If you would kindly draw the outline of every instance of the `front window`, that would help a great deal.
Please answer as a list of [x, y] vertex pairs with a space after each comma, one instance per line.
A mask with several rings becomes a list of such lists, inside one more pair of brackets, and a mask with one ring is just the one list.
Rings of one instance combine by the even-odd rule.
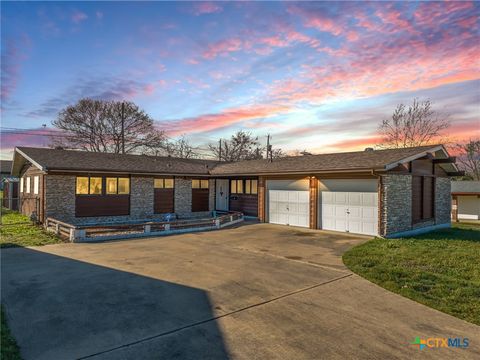
[[30, 177], [27, 177], [26, 180], [26, 193], [30, 193], [30, 184], [31, 186], [30, 181]]
[[130, 179], [128, 178], [118, 178], [118, 194], [129, 194], [130, 192]]
[[106, 193], [109, 194], [117, 194], [117, 178], [108, 178], [107, 176], [106, 181]]
[[192, 182], [192, 188], [195, 189], [208, 189], [209, 187], [209, 182], [210, 181], [206, 180], [193, 179]]
[[20, 178], [20, 193], [23, 193], [24, 189], [24, 178], [22, 178], [24, 177]]
[[38, 195], [39, 193], [39, 176], [34, 176], [34, 188], [33, 192]]
[[154, 188], [161, 189], [170, 189], [174, 188], [174, 179], [172, 178], [158, 178], [154, 179]]
[[102, 178], [100, 177], [90, 177], [90, 182], [89, 193], [93, 195], [101, 195], [102, 193]]
[[82, 195], [89, 194], [89, 178], [87, 177], [77, 177], [76, 182], [76, 194], [78, 195]]
[[248, 179], [244, 180], [231, 180], [230, 187], [231, 194], [257, 194], [258, 190], [258, 181], [253, 179]]

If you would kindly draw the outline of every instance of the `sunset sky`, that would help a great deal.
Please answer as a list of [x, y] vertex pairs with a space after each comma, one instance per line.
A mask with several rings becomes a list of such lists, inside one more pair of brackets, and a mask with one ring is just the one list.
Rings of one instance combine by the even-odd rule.
[[[14, 146], [46, 146], [50, 138], [34, 134], [47, 132], [60, 109], [85, 97], [134, 101], [155, 119], [157, 126], [173, 137], [183, 134], [200, 148], [240, 129], [250, 131], [263, 141], [268, 133], [272, 135], [274, 146], [289, 150], [297, 149], [318, 152], [360, 150], [378, 142], [377, 128], [382, 119], [389, 117], [398, 102], [411, 103], [413, 98], [432, 99], [436, 110], [449, 113], [453, 123], [447, 134], [457, 140], [480, 136], [480, 69], [479, 2], [446, 2], [298, 2], [1, 2], [2, 51], [1, 80], [2, 159], [8, 158]], [[25, 133], [16, 129], [29, 129]]]

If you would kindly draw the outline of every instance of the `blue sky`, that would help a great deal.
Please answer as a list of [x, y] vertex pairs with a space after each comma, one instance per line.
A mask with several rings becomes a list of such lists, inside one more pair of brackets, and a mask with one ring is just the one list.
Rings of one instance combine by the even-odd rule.
[[[50, 124], [60, 109], [85, 97], [134, 101], [155, 119], [157, 126], [173, 137], [184, 134], [195, 144], [204, 145], [243, 128], [262, 138], [268, 133], [272, 134], [274, 144], [287, 150], [306, 149], [319, 152], [361, 149], [378, 141], [377, 127], [382, 119], [390, 116], [398, 102], [410, 103], [414, 97], [430, 98], [437, 109], [451, 113], [452, 126], [448, 134], [458, 140], [479, 135], [479, 3], [469, 2], [317, 2], [58, 2], [1, 2], [2, 48], [2, 158], [10, 156], [13, 145], [45, 145], [41, 127]], [[30, 129], [27, 136], [12, 128]]]

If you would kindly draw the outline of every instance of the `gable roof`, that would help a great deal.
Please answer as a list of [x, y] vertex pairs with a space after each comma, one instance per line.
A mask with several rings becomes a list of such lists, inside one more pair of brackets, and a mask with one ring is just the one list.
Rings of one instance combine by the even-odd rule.
[[451, 193], [465, 193], [480, 194], [480, 181], [452, 181], [451, 184]]
[[421, 146], [417, 147], [393, 149], [350, 152], [300, 156], [288, 157], [278, 159], [271, 162], [265, 159], [259, 160], [252, 160], [229, 163], [221, 163], [212, 169], [211, 173], [217, 175], [252, 174], [274, 174], [319, 172], [336, 171], [377, 170], [387, 170], [396, 166], [400, 163], [409, 161], [426, 155], [427, 152], [445, 151], [445, 157], [448, 156], [442, 145], [435, 145], [433, 146]]
[[2, 173], [6, 173], [10, 174], [13, 161], [9, 160], [0, 160], [0, 172]]
[[250, 175], [273, 174], [308, 173], [342, 171], [388, 170], [398, 165], [424, 156], [428, 153], [434, 153], [439, 157], [449, 157], [442, 145], [434, 145], [408, 148], [337, 153], [288, 157], [277, 159], [271, 162], [267, 160], [250, 160], [228, 163], [209, 160], [195, 159], [186, 159], [140, 155], [103, 153], [43, 148], [21, 147], [16, 148], [12, 170], [12, 175], [19, 175], [22, 168], [27, 161], [44, 171], [110, 172], [139, 174], [194, 175]]
[[[104, 153], [43, 148], [17, 147], [14, 155], [20, 154], [24, 158], [43, 171], [51, 171], [55, 170], [59, 171], [102, 172], [132, 173], [145, 174], [158, 174], [185, 175], [189, 174], [202, 175], [209, 175], [208, 170], [216, 164], [216, 161], [193, 159], [181, 159], [169, 157], [123, 154]], [[15, 156], [13, 172], [17, 174], [21, 171], [22, 161]]]

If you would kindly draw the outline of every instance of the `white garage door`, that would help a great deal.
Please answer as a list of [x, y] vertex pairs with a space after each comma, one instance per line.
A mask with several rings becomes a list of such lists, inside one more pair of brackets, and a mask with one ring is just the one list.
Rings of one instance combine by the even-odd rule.
[[305, 227], [309, 227], [309, 192], [306, 191], [269, 190], [269, 222], [271, 223]]
[[366, 192], [331, 192], [325, 191], [321, 193], [322, 199], [322, 228], [328, 230], [341, 231], [348, 232], [371, 235], [378, 235], [378, 193]]

